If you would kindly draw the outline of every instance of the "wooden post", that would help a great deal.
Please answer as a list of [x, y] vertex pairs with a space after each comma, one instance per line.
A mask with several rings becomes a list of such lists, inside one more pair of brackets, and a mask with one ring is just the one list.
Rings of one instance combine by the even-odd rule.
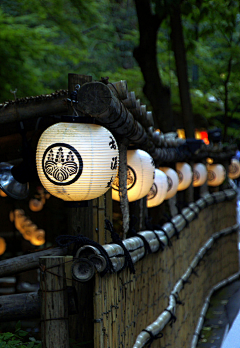
[[[73, 279], [73, 285], [76, 290], [78, 301], [78, 314], [69, 316], [69, 331], [70, 337], [78, 342], [87, 342], [92, 341], [93, 335], [93, 280], [86, 283], [81, 283]], [[88, 201], [88, 206], [84, 207], [74, 207], [68, 208], [68, 235], [76, 235], [81, 234], [93, 240], [98, 241], [98, 237], [96, 229], [96, 219], [93, 211], [98, 210], [98, 199]], [[74, 90], [76, 85], [79, 84], [81, 89], [84, 83], [92, 81], [92, 77], [90, 76], [75, 74], [68, 74], [68, 85], [69, 95]], [[80, 115], [85, 115], [80, 113], [78, 106], [75, 107]]]
[[49, 256], [45, 257], [41, 257], [39, 261], [41, 270], [41, 281], [40, 285], [41, 291], [40, 295], [41, 297], [41, 328], [42, 348], [69, 348], [68, 318], [67, 297], [66, 281], [64, 267], [64, 257], [60, 256], [52, 257]]

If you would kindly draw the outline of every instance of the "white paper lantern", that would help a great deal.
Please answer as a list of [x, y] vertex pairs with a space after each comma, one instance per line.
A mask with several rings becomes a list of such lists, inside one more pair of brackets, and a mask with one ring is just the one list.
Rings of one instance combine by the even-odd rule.
[[196, 187], [202, 186], [206, 181], [207, 179], [207, 169], [205, 165], [201, 163], [195, 163], [193, 169], [193, 186]]
[[49, 193], [66, 201], [78, 201], [94, 199], [104, 194], [110, 187], [116, 176], [118, 167], [118, 149], [116, 141], [111, 133], [105, 128], [101, 126], [93, 124], [84, 124], [58, 123], [48, 128], [42, 135], [38, 143], [36, 159], [38, 174], [42, 184]]
[[226, 171], [223, 165], [219, 164], [212, 164], [207, 166], [208, 175], [207, 176], [207, 182], [208, 186], [218, 186], [222, 184], [226, 177]]
[[167, 195], [168, 185], [167, 175], [162, 171], [158, 169], [155, 169], [155, 177], [154, 182], [147, 196], [147, 206], [148, 208], [152, 207], [157, 206], [162, 203], [165, 199], [166, 195]]
[[167, 196], [166, 194], [165, 200], [172, 198], [177, 192], [178, 188], [179, 180], [177, 172], [171, 168], [167, 167], [160, 167], [159, 169], [165, 173], [167, 175], [168, 185]]
[[[135, 201], [140, 199], [147, 195], [154, 181], [155, 166], [152, 157], [146, 152], [142, 150], [136, 149], [138, 150], [127, 150], [127, 194], [129, 202]], [[112, 185], [112, 198], [117, 201], [120, 201], [119, 194], [119, 175], [117, 175]]]
[[238, 160], [237, 159], [233, 159], [232, 158], [231, 163], [228, 168], [228, 177], [231, 179], [237, 179], [240, 175], [240, 164]]
[[180, 163], [176, 163], [176, 170], [178, 175], [179, 181], [178, 187], [178, 191], [181, 191], [187, 189], [190, 185], [192, 181], [192, 175], [193, 175], [191, 167], [188, 163], [184, 162], [178, 162]]

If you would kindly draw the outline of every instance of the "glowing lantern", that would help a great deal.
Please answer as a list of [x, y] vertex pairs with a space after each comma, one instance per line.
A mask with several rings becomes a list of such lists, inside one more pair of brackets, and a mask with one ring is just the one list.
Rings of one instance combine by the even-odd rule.
[[167, 176], [168, 185], [167, 194], [165, 198], [165, 200], [172, 198], [177, 192], [178, 188], [179, 180], [177, 172], [171, 168], [167, 167], [160, 167], [159, 169], [164, 172]]
[[[154, 181], [155, 166], [152, 157], [146, 152], [142, 150], [136, 149], [138, 150], [127, 150], [127, 193], [129, 202], [135, 201], [140, 199], [147, 195]], [[119, 175], [117, 175], [112, 185], [112, 198], [117, 201], [120, 201], [119, 194]]]
[[222, 184], [225, 179], [226, 175], [226, 172], [224, 166], [220, 164], [212, 164], [207, 166], [208, 175], [207, 176], [207, 184], [210, 186], [218, 186]]
[[4, 254], [4, 253], [6, 250], [6, 243], [4, 238], [0, 237], [0, 255]]
[[201, 163], [195, 163], [193, 169], [193, 186], [196, 187], [202, 186], [206, 181], [207, 179], [207, 169], [205, 165]]
[[240, 175], [240, 164], [238, 160], [236, 159], [232, 159], [228, 169], [228, 177], [231, 179], [237, 179]]
[[29, 203], [29, 207], [31, 211], [37, 212], [42, 210], [43, 208], [44, 203], [42, 202], [44, 201], [40, 200], [33, 198], [34, 199], [30, 199]]
[[45, 231], [41, 229], [40, 229], [36, 231], [32, 234], [32, 236], [30, 240], [31, 244], [37, 246], [43, 245], [45, 242]]
[[177, 133], [179, 138], [184, 139], [186, 139], [185, 132], [185, 130], [183, 129], [177, 129]]
[[158, 169], [155, 169], [155, 177], [154, 182], [147, 196], [147, 206], [148, 208], [152, 207], [157, 206], [163, 202], [167, 194], [168, 187], [168, 183], [167, 176], [164, 172]]
[[179, 191], [187, 189], [190, 185], [192, 181], [192, 175], [193, 175], [191, 167], [188, 163], [182, 162], [180, 162], [176, 164], [176, 169], [178, 176], [179, 179], [178, 190]]
[[37, 150], [36, 159], [38, 174], [42, 184], [49, 193], [66, 201], [78, 201], [94, 199], [104, 194], [110, 187], [116, 176], [118, 167], [118, 149], [116, 141], [111, 133], [105, 128], [101, 126], [93, 124], [58, 123], [48, 128], [42, 135], [38, 143]]
[[2, 197], [6, 197], [7, 195], [4, 191], [0, 189], [0, 196]]
[[204, 141], [204, 143], [208, 145], [209, 144], [208, 133], [207, 131], [200, 131], [196, 130], [195, 133], [195, 137], [196, 139], [200, 139]]

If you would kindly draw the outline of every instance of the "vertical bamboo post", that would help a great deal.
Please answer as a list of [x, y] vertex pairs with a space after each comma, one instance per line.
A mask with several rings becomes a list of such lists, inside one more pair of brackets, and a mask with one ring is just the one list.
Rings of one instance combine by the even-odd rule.
[[41, 324], [42, 346], [44, 348], [69, 348], [68, 318], [67, 295], [66, 280], [64, 266], [64, 256], [46, 256], [39, 259], [42, 271], [41, 274]]
[[119, 180], [120, 192], [119, 190], [120, 198], [120, 206], [123, 218], [123, 239], [126, 239], [126, 235], [128, 231], [129, 227], [129, 206], [127, 194], [127, 144], [123, 142], [120, 142], [119, 147]]
[[[73, 285], [76, 289], [78, 300], [78, 314], [71, 315], [69, 319], [69, 325], [70, 337], [78, 342], [91, 342], [91, 344], [85, 347], [91, 347], [93, 335], [93, 282], [81, 283], [73, 280]], [[96, 235], [94, 227], [93, 214], [93, 206], [96, 200], [88, 201], [88, 206], [80, 207], [79, 206], [68, 208], [68, 234], [73, 235], [83, 234], [85, 236], [93, 240], [96, 240]], [[77, 84], [81, 85], [92, 80], [91, 76], [75, 74], [68, 74], [68, 88], [69, 96]], [[80, 111], [78, 115], [81, 115]]]

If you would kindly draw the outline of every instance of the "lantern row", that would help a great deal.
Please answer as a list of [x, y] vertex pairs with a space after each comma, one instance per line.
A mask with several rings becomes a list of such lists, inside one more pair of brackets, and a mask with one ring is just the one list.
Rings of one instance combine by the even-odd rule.
[[[51, 194], [66, 201], [80, 201], [94, 199], [104, 194], [112, 186], [112, 196], [114, 200], [120, 201], [119, 175], [118, 170], [119, 155], [117, 143], [111, 132], [104, 127], [94, 124], [60, 122], [49, 127], [42, 134], [38, 143], [36, 157], [37, 169], [40, 180], [45, 189]], [[177, 191], [185, 190], [193, 182], [194, 187], [202, 186], [207, 180], [208, 186], [219, 186], [224, 181], [226, 174], [224, 167], [220, 164], [211, 164], [206, 167], [201, 163], [195, 163], [192, 173], [191, 165], [180, 161], [176, 165], [176, 171], [167, 167], [161, 167], [156, 170], [153, 158], [145, 151], [139, 149], [127, 150], [127, 194], [129, 202], [138, 200], [147, 195], [148, 207], [156, 206], [175, 195]], [[240, 176], [240, 165], [237, 160], [233, 160], [228, 174], [232, 178]]]
[[[167, 246], [171, 237], [178, 233], [186, 227], [187, 223], [194, 220], [202, 209], [214, 203], [219, 203], [224, 201], [233, 199], [236, 195], [236, 191], [233, 189], [228, 189], [223, 191], [210, 194], [207, 194], [194, 203], [190, 203], [188, 207], [184, 208], [181, 213], [172, 218], [170, 222], [165, 223], [160, 230], [138, 232], [138, 234], [144, 237], [153, 253], [158, 251], [161, 247], [159, 241], [159, 239], [164, 246]], [[95, 272], [94, 267], [98, 272], [102, 272], [107, 268], [107, 263], [105, 259], [105, 255], [102, 255], [99, 250], [90, 245], [86, 245], [79, 249], [76, 257], [80, 258], [75, 261], [75, 265], [78, 273], [74, 277], [79, 281], [87, 281], [93, 277]], [[124, 250], [120, 245], [112, 243], [114, 244], [109, 244], [103, 245], [103, 247], [107, 253], [113, 265], [114, 272], [118, 272], [122, 270], [125, 264]], [[132, 262], [135, 263], [143, 257], [146, 253], [143, 240], [137, 236], [122, 240], [132, 259]]]
[[[143, 348], [147, 342], [151, 339], [149, 332], [156, 337], [171, 320], [175, 313], [177, 304], [177, 300], [179, 296], [180, 291], [184, 288], [184, 285], [188, 280], [199, 263], [204, 257], [208, 250], [211, 249], [215, 241], [219, 238], [228, 234], [235, 232], [239, 229], [239, 225], [237, 224], [235, 225], [215, 233], [212, 236], [197, 253], [190, 265], [186, 271], [180, 279], [175, 285], [169, 297], [169, 305], [156, 320], [139, 334], [132, 348]], [[217, 288], [221, 287], [219, 284]], [[191, 347], [193, 348], [193, 344]]]

